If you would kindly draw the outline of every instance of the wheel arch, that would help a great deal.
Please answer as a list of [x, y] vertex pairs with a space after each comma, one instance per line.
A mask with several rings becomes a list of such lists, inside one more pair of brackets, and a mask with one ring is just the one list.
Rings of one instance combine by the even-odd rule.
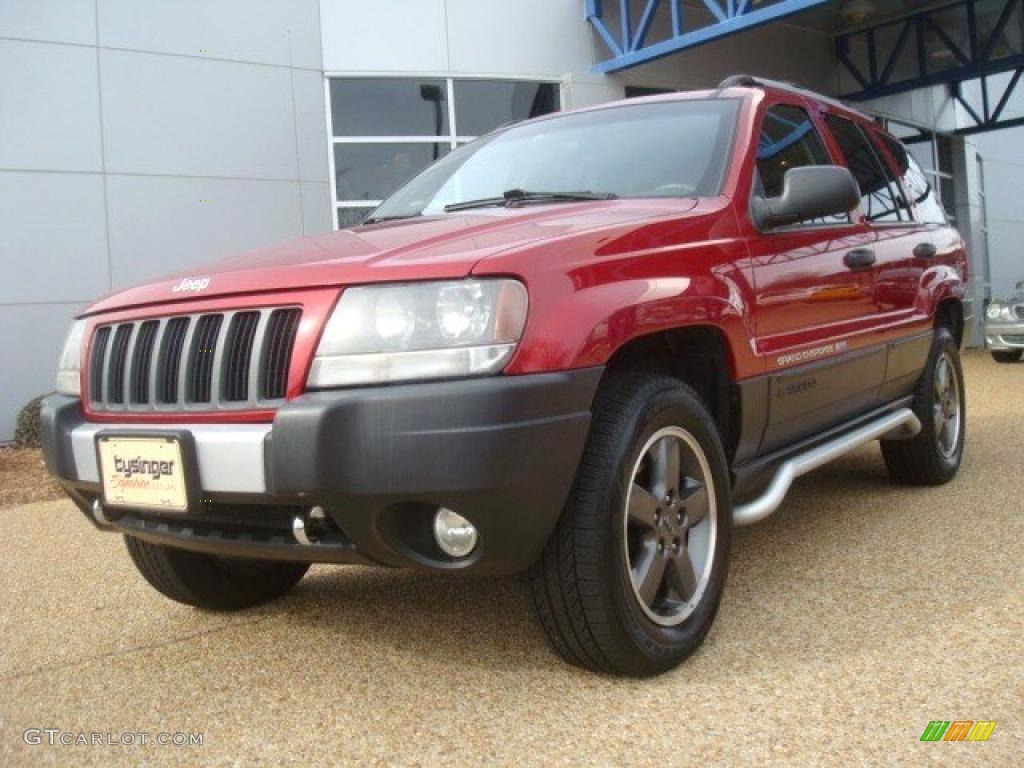
[[958, 348], [963, 348], [965, 327], [965, 315], [963, 303], [958, 297], [946, 297], [938, 302], [936, 307], [934, 325], [936, 329], [943, 327], [951, 331]]
[[721, 328], [708, 323], [661, 330], [634, 337], [619, 346], [607, 360], [602, 383], [612, 377], [626, 373], [647, 373], [668, 375], [681, 380], [694, 390], [709, 409], [717, 427], [728, 457], [732, 458], [739, 443], [742, 426], [740, 397], [736, 385], [734, 360], [727, 335]]

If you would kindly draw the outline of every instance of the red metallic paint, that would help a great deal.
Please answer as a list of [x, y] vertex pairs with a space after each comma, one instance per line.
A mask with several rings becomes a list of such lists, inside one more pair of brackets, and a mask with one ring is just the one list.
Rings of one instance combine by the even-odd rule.
[[[765, 109], [776, 102], [803, 106], [811, 113], [837, 165], [842, 157], [821, 121], [822, 113], [834, 110], [871, 128], [865, 118], [787, 91], [736, 88], [719, 95], [744, 100], [721, 196], [709, 199], [631, 199], [493, 209], [381, 224], [306, 238], [253, 252], [186, 276], [211, 278], [201, 296], [172, 293], [182, 274], [110, 295], [89, 308], [89, 336], [97, 323], [208, 310], [296, 304], [305, 308], [288, 383], [288, 398], [300, 395], [323, 324], [345, 285], [492, 275], [515, 276], [527, 285], [530, 298], [529, 317], [521, 344], [505, 372], [510, 375], [601, 365], [632, 339], [668, 329], [693, 326], [717, 328], [729, 345], [732, 376], [739, 381], [779, 369], [781, 355], [843, 340], [850, 351], [902, 338], [930, 325], [939, 301], [964, 297], [968, 266], [963, 241], [951, 228], [916, 225], [868, 227], [861, 216], [845, 226], [774, 233], [759, 233], [748, 214], [758, 127]], [[128, 415], [95, 414], [85, 411], [93, 421], [268, 421], [272, 412]], [[864, 246], [874, 247], [880, 258], [874, 271], [852, 274], [841, 264], [845, 251]], [[931, 238], [940, 254], [926, 263], [909, 253], [913, 245]], [[650, 101], [709, 97], [704, 92], [651, 97]]]

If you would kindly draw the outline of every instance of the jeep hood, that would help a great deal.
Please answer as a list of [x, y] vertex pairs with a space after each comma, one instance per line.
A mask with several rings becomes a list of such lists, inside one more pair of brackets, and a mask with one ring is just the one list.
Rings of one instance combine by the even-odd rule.
[[667, 200], [624, 200], [498, 208], [388, 222], [302, 238], [252, 251], [203, 268], [197, 268], [119, 292], [99, 300], [86, 311], [86, 315], [150, 305], [243, 294], [420, 279], [456, 279], [468, 276], [479, 262], [497, 254], [548, 239], [553, 240], [604, 228], [614, 228], [644, 220], [693, 212], [697, 200]]

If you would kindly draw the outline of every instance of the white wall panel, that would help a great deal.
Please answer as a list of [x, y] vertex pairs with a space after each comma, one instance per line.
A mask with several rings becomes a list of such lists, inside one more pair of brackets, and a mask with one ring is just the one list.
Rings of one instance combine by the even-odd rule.
[[95, 50], [84, 47], [0, 40], [0, 168], [96, 171], [101, 169], [100, 129]]
[[327, 135], [324, 96], [324, 81], [321, 73], [298, 70], [293, 70], [291, 74], [294, 88], [295, 117], [298, 151], [299, 178], [305, 181], [329, 181], [328, 162]]
[[104, 122], [107, 171], [116, 172], [278, 179], [296, 179], [298, 173], [294, 124], [292, 120], [290, 70], [257, 65], [101, 50]]
[[[444, 0], [386, 0], [374, 2], [355, 2], [351, 0], [321, 0], [321, 17], [324, 67], [325, 71], [390, 72], [438, 72], [448, 69], [447, 38]], [[485, 3], [489, 7], [499, 3], [490, 1]]]
[[111, 176], [108, 181], [111, 251], [115, 287], [124, 287], [171, 273], [192, 269], [271, 242], [301, 235], [300, 192], [298, 182], [283, 182], [155, 177]]
[[482, 2], [478, 0], [446, 0], [450, 68], [454, 73], [538, 75], [543, 77], [559, 76], [575, 69], [585, 70], [589, 67], [592, 49], [590, 25], [583, 18], [582, 3], [545, 0], [516, 0], [512, 2]]
[[291, 66], [320, 68], [318, 5], [316, 0], [114, 0], [99, 0], [99, 39], [102, 46]]
[[0, 304], [13, 303], [87, 300], [108, 291], [108, 279], [103, 180], [101, 174], [0, 172], [0, 258]]
[[333, 227], [332, 208], [330, 193], [330, 186], [328, 182], [301, 182], [303, 230], [305, 235], [319, 234], [331, 231]]
[[96, 44], [95, 0], [1, 0], [0, 5], [0, 37], [9, 37], [84, 44]]

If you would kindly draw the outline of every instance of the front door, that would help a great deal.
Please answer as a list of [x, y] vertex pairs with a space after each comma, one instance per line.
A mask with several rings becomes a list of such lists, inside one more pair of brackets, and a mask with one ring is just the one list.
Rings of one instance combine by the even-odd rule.
[[[756, 289], [758, 352], [765, 357], [771, 387], [768, 420], [762, 451], [768, 451], [813, 434], [872, 407], [885, 374], [885, 349], [862, 349], [857, 341], [871, 323], [875, 308], [875, 233], [860, 214], [806, 222], [765, 233], [751, 245]], [[831, 156], [814, 121], [803, 107], [777, 104], [766, 111], [762, 122], [757, 161], [758, 185], [754, 192], [769, 197], [780, 195], [785, 172], [796, 166], [835, 164], [838, 158]]]

